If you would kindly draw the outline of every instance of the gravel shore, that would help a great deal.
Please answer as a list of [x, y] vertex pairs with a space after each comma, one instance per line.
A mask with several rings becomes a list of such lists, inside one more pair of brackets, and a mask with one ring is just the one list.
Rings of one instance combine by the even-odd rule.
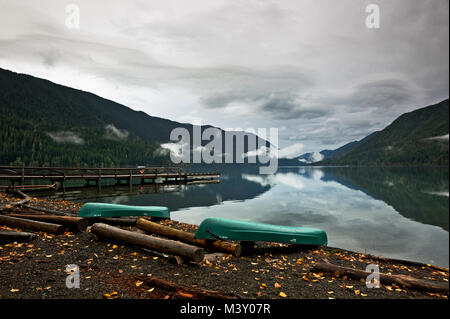
[[[448, 294], [431, 293], [407, 289], [394, 285], [383, 285], [379, 288], [367, 288], [365, 283], [347, 278], [337, 278], [330, 274], [312, 272], [311, 267], [325, 258], [331, 263], [364, 270], [368, 264], [377, 264], [382, 273], [407, 275], [423, 279], [448, 283], [448, 270], [429, 265], [411, 264], [398, 261], [382, 260], [362, 254], [328, 247], [310, 248], [277, 244], [258, 244], [255, 250], [249, 251], [241, 257], [219, 254], [200, 263], [189, 263], [178, 265], [170, 256], [149, 252], [137, 247], [128, 246], [118, 242], [99, 240], [90, 232], [76, 233], [67, 232], [61, 235], [37, 233], [38, 238], [30, 243], [20, 243], [0, 244], [0, 298], [48, 298], [79, 299], [86, 298], [95, 299], [102, 298], [167, 299], [189, 298], [192, 296], [150, 287], [143, 284], [145, 278], [156, 277], [187, 286], [220, 291], [234, 294], [242, 298], [285, 299], [310, 299], [349, 298], [366, 299], [429, 298], [448, 299]], [[76, 213], [81, 205], [72, 202], [32, 198], [30, 205], [70, 213]], [[80, 270], [80, 288], [66, 288], [66, 266], [76, 264]], [[170, 221], [165, 221], [161, 222], [188, 231], [195, 231], [196, 226]], [[0, 194], [0, 205], [4, 205], [17, 199]], [[0, 225], [0, 229], [12, 230]]]

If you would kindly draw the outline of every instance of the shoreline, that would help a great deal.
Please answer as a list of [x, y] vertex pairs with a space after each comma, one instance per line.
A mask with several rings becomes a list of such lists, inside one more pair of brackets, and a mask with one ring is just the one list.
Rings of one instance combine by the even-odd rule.
[[[333, 247], [319, 247], [309, 248], [270, 243], [258, 245], [256, 249], [239, 257], [223, 254], [208, 252], [206, 259], [199, 263], [178, 264], [170, 257], [109, 240], [96, 240], [91, 232], [75, 233], [66, 232], [60, 236], [37, 232], [38, 238], [31, 243], [0, 244], [0, 282], [0, 298], [90, 298], [175, 299], [196, 297], [189, 295], [185, 296], [159, 288], [147, 287], [144, 278], [161, 278], [181, 285], [230, 293], [245, 299], [296, 299], [311, 298], [316, 299], [429, 298], [448, 299], [448, 293], [433, 293], [406, 288], [395, 284], [381, 284], [381, 288], [367, 288], [365, 282], [314, 271], [314, 266], [325, 259], [336, 265], [364, 270], [369, 263], [378, 265], [381, 273], [410, 276], [436, 282], [448, 283], [448, 269], [411, 261], [372, 256]], [[33, 197], [29, 204], [33, 206], [73, 214], [77, 212], [82, 204], [61, 200], [51, 200]], [[80, 289], [68, 289], [65, 284], [66, 277], [65, 266], [76, 263], [80, 268]], [[169, 220], [160, 223], [188, 231], [194, 231], [196, 226]], [[0, 192], [0, 206], [16, 201]], [[0, 230], [10, 229], [0, 225]]]

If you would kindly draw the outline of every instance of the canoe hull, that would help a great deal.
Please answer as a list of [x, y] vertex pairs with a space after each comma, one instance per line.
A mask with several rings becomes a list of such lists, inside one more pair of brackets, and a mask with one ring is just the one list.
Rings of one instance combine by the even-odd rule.
[[101, 203], [87, 203], [82, 206], [78, 215], [80, 217], [112, 217], [135, 216], [142, 216], [155, 217], [166, 218], [170, 219], [170, 212], [167, 207], [157, 206], [134, 206], [113, 204]]
[[327, 236], [325, 231], [319, 229], [300, 227], [282, 226], [244, 221], [219, 218], [206, 218], [200, 225], [195, 235], [196, 238], [203, 239], [218, 239], [218, 237], [224, 240], [255, 241], [259, 241], [276, 242], [294, 244], [317, 245], [327, 245]]

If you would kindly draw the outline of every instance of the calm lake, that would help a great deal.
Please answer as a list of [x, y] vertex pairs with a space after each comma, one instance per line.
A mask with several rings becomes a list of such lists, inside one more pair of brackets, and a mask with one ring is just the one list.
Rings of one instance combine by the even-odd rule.
[[208, 171], [220, 171], [222, 175], [219, 184], [187, 185], [150, 185], [143, 187], [136, 185], [131, 191], [125, 187], [91, 192], [66, 192], [65, 197], [75, 199], [82, 193], [84, 198], [78, 201], [96, 201], [134, 205], [159, 205], [170, 207], [172, 219], [183, 222], [198, 224], [207, 217], [221, 217], [284, 225], [323, 228], [328, 234], [329, 246], [382, 256], [423, 262], [448, 267], [449, 263], [449, 168], [329, 168], [292, 167], [280, 168], [275, 175], [259, 175], [258, 168], [225, 166]]

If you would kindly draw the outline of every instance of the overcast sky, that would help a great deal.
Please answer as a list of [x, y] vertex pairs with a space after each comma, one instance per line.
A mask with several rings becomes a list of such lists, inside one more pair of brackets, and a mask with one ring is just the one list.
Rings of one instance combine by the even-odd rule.
[[[149, 114], [182, 122], [191, 122], [195, 120], [224, 128], [279, 128], [280, 148], [289, 146], [300, 153], [334, 148], [383, 128], [402, 113], [440, 101], [449, 97], [449, 0], [443, 0], [275, 0], [204, 0], [124, 1], [0, 0], [0, 67], [45, 78], [55, 82], [91, 92]], [[380, 29], [366, 28], [366, 6], [372, 2], [380, 6]], [[75, 3], [81, 12], [79, 28], [67, 28], [67, 4]]]

